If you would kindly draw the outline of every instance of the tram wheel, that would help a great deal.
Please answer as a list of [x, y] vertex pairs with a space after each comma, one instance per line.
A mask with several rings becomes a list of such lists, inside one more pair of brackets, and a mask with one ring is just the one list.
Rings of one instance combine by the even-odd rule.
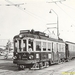
[[24, 70], [25, 68], [25, 66], [23, 65], [18, 65], [18, 70]]
[[43, 62], [40, 62], [39, 65], [39, 69], [45, 68], [44, 67], [44, 66]]
[[33, 64], [34, 65], [30, 68], [33, 69], [40, 69], [40, 65], [38, 61], [37, 63]]
[[45, 62], [45, 67], [49, 67], [49, 62]]
[[60, 58], [57, 62], [57, 64], [61, 63], [61, 62]]

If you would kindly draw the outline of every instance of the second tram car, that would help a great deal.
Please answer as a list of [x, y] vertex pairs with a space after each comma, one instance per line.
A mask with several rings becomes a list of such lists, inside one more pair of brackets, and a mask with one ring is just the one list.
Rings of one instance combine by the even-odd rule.
[[[37, 31], [31, 30], [32, 31], [28, 30], [21, 30], [19, 35], [16, 35], [14, 38], [14, 56], [13, 63], [17, 64], [19, 69], [24, 69], [26, 67], [38, 69], [42, 69], [41, 68], [50, 66], [50, 64], [58, 63], [65, 60], [69, 58], [69, 44], [71, 43], [66, 42], [66, 45], [65, 43], [62, 39], [58, 39], [50, 38], [49, 36], [45, 36], [45, 33]], [[75, 49], [75, 43], [73, 48]], [[75, 55], [74, 53], [73, 57]], [[66, 50], [67, 48], [67, 52]], [[67, 54], [68, 52], [68, 56]]]
[[65, 55], [66, 53], [66, 61], [68, 61], [75, 58], [75, 43], [67, 41], [65, 43], [65, 49], [66, 47], [65, 51], [66, 49]]

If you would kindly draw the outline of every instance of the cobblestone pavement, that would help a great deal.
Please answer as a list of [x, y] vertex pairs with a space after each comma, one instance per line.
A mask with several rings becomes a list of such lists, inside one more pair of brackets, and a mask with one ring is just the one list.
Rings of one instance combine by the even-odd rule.
[[27, 68], [24, 70], [19, 71], [16, 65], [12, 63], [12, 60], [0, 60], [0, 75], [75, 75], [75, 60], [74, 60], [64, 63], [53, 65], [50, 66], [50, 67], [42, 69], [43, 70], [30, 70]]

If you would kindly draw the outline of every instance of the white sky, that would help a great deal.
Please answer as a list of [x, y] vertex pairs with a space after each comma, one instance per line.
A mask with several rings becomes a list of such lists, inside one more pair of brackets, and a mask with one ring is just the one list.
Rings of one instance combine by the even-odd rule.
[[[52, 26], [54, 25], [46, 25], [49, 23], [56, 23], [57, 19], [57, 15], [52, 11], [52, 13], [49, 13], [50, 9], [52, 9], [58, 14], [59, 24], [59, 30], [60, 36], [58, 37], [64, 38], [62, 39], [70, 41], [75, 42], [75, 0], [68, 0], [64, 1], [61, 3], [58, 2], [57, 4], [53, 3], [48, 3], [46, 2], [50, 2], [53, 0], [8, 0], [11, 1], [13, 3], [23, 3], [25, 4], [20, 6], [22, 7], [18, 8], [14, 6], [5, 6], [5, 4], [11, 4], [9, 3], [4, 0], [0, 0], [0, 6], [1, 4], [0, 9], [0, 39], [11, 39], [17, 34], [19, 34], [19, 31], [22, 30], [32, 29], [42, 31], [42, 32], [48, 28], [46, 27]], [[56, 29], [50, 29], [50, 31], [54, 31], [56, 34]], [[59, 0], [55, 0], [53, 1], [58, 1]], [[24, 9], [25, 7], [25, 11]], [[56, 24], [55, 25], [56, 27]]]

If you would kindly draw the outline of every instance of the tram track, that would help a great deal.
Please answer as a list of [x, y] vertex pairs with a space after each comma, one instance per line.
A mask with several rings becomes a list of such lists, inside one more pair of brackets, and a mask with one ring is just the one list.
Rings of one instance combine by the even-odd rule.
[[[0, 66], [0, 75], [36, 75], [34, 74], [39, 75], [62, 75], [62, 71], [61, 73], [58, 72], [62, 69], [64, 69], [64, 67], [68, 67], [68, 65], [69, 65], [73, 62], [66, 62], [66, 63], [55, 65], [57, 64], [53, 65], [52, 65], [47, 68], [46, 68], [39, 70], [30, 70], [27, 68], [24, 69], [26, 70], [19, 70], [18, 71], [17, 66], [10, 65], [6, 65], [2, 66], [4, 65]], [[72, 73], [75, 69], [75, 68], [71, 68], [73, 67], [70, 68], [63, 72], [71, 73], [70, 72]], [[7, 69], [6, 70], [6, 68], [7, 68]]]
[[[16, 74], [16, 75], [20, 74], [21, 75], [22, 72], [27, 73], [29, 72], [29, 69], [27, 69], [19, 71], [18, 69], [11, 70], [7, 70], [3, 69], [7, 66], [1, 66], [0, 69], [0, 75], [8, 75], [12, 74], [12, 75]], [[8, 66], [6, 67], [10, 69], [12, 67], [13, 68], [15, 66]]]
[[[67, 66], [67, 64], [63, 63], [65, 64], [58, 65], [61, 66], [51, 70], [45, 70], [47, 71], [39, 75], [57, 75], [55, 74], [60, 75], [62, 74], [61, 72], [61, 74], [57, 72], [62, 68], [63, 68]], [[55, 65], [55, 67], [56, 67], [56, 66]], [[50, 68], [50, 67], [49, 66], [49, 68]]]

